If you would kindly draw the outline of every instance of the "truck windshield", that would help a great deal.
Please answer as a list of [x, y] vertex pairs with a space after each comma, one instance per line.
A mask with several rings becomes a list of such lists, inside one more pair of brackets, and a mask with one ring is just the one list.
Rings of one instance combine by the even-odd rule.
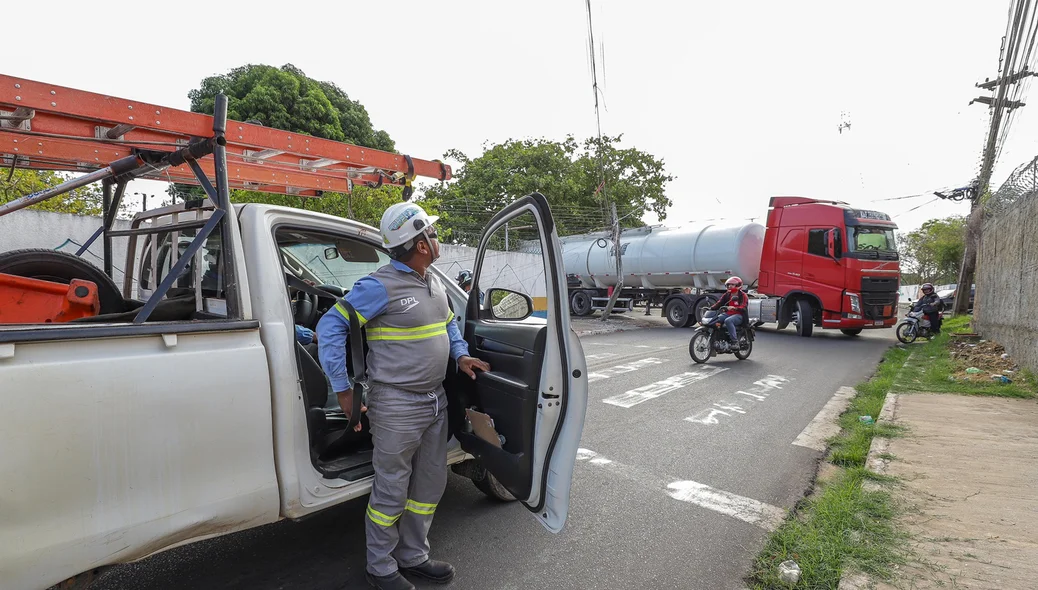
[[332, 240], [325, 237], [307, 236], [301, 240], [281, 245], [282, 258], [287, 268], [301, 279], [311, 281], [318, 285], [334, 285], [350, 291], [356, 281], [390, 262], [389, 255], [368, 245], [350, 240]]
[[850, 246], [851, 251], [859, 252], [868, 251], [896, 251], [896, 245], [894, 233], [892, 229], [883, 227], [853, 226], [850, 229], [852, 238]]

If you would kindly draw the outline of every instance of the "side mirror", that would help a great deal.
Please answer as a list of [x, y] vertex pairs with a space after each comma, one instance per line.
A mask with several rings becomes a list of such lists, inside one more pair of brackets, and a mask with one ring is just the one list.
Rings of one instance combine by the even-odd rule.
[[533, 312], [533, 303], [531, 298], [527, 295], [506, 289], [492, 288], [486, 293], [486, 297], [491, 315], [494, 319], [512, 321], [522, 320], [530, 316]]
[[324, 258], [327, 260], [332, 260], [336, 259], [340, 257], [340, 255], [337, 248], [333, 247], [329, 247], [324, 250]]
[[839, 259], [842, 254], [841, 250], [838, 246], [839, 228], [834, 228], [825, 232], [826, 242], [826, 247], [827, 255], [835, 261]]

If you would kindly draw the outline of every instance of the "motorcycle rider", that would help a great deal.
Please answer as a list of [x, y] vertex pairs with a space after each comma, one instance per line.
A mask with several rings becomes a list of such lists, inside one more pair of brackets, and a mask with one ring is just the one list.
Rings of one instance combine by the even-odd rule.
[[935, 293], [934, 286], [930, 283], [924, 283], [921, 287], [924, 296], [916, 302], [912, 309], [913, 312], [922, 311], [930, 323], [933, 334], [936, 335], [940, 333], [941, 325], [941, 317], [940, 312], [944, 310], [944, 304], [940, 297]]
[[709, 309], [726, 311], [727, 315], [723, 320], [732, 343], [736, 345], [738, 341], [736, 326], [741, 325], [747, 322], [747, 314], [748, 296], [741, 289], [743, 283], [740, 277], [733, 276], [725, 282], [727, 292]]

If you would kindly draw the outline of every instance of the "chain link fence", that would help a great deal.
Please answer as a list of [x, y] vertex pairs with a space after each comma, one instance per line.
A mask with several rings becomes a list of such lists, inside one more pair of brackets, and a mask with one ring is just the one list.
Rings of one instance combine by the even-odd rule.
[[1038, 192], [1038, 155], [1034, 159], [1017, 167], [1002, 185], [983, 202], [985, 218], [1000, 217], [1006, 215], [1015, 203], [1022, 199], [1032, 199]]

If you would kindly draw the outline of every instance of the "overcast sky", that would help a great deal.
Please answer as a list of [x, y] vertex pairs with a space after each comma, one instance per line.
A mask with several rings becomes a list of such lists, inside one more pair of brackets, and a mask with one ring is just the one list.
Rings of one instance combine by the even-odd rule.
[[[720, 217], [763, 219], [770, 195], [797, 195], [840, 200], [889, 212], [908, 231], [930, 218], [965, 213], [969, 205], [920, 198], [886, 202], [872, 201], [965, 184], [977, 174], [989, 116], [987, 106], [967, 103], [984, 92], [973, 85], [996, 74], [1000, 44], [1006, 25], [1009, 1], [739, 2], [673, 2], [592, 0], [596, 39], [604, 53], [597, 66], [604, 93], [603, 132], [664, 159], [669, 172], [678, 177], [667, 189], [674, 203], [666, 223]], [[402, 152], [433, 160], [452, 147], [477, 156], [483, 143], [528, 137], [587, 137], [596, 133], [583, 0], [504, 2], [398, 2], [301, 2], [281, 4], [250, 2], [50, 2], [45, 27], [36, 21], [3, 28], [5, 46], [19, 48], [2, 66], [6, 74], [183, 109], [190, 107], [186, 94], [204, 78], [247, 63], [293, 64], [315, 79], [333, 81], [366, 107], [375, 126], [388, 131]], [[1014, 167], [1038, 154], [1038, 107], [1020, 108], [993, 178], [996, 187]], [[155, 182], [129, 190], [162, 191]], [[837, 132], [845, 111], [852, 128]]]

